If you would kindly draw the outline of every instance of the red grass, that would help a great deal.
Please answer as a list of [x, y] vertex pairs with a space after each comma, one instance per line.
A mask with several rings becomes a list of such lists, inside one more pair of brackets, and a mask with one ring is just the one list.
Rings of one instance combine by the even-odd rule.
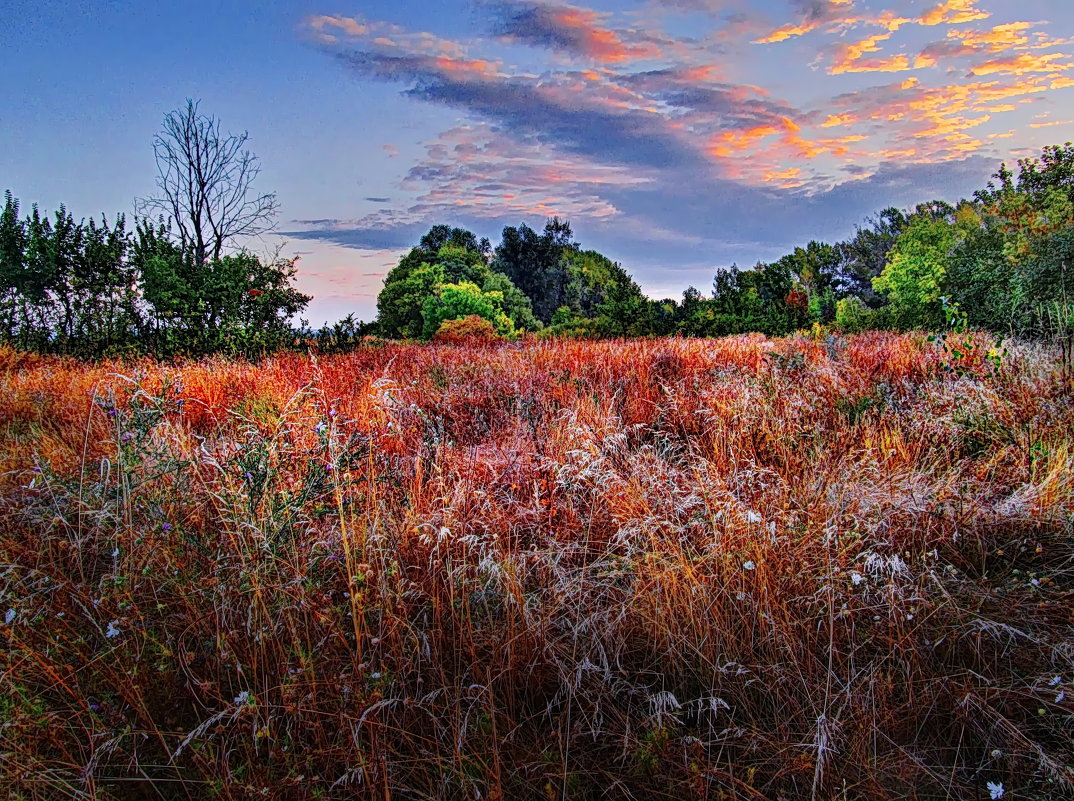
[[0, 352], [2, 495], [0, 634], [0, 774], [11, 798], [528, 798], [865, 799], [988, 798], [987, 782], [1003, 783], [1009, 797], [1064, 798], [1074, 794], [1070, 683], [1074, 678], [1073, 403], [1050, 354], [1027, 346], [1013, 348], [999, 376], [958, 377], [945, 371], [945, 353], [919, 336], [874, 333], [820, 343], [806, 338], [387, 346], [316, 360], [287, 354], [257, 365], [217, 360], [175, 366], [121, 363], [86, 365]]

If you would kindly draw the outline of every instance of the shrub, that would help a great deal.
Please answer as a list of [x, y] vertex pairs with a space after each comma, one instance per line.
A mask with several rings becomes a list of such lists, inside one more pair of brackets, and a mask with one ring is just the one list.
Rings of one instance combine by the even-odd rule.
[[434, 342], [460, 344], [476, 340], [487, 341], [498, 339], [498, 335], [492, 323], [488, 320], [475, 314], [443, 321], [435, 333]]
[[873, 313], [858, 296], [852, 296], [836, 301], [835, 326], [845, 332], [850, 333], [859, 332], [868, 329], [873, 318]]

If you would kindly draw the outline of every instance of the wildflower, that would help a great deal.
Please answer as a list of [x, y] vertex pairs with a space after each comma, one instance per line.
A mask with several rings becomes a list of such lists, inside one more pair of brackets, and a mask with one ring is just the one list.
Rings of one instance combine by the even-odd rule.
[[162, 526], [162, 530], [165, 531], [170, 531], [172, 527], [171, 523], [165, 522]]
[[1004, 785], [1000, 782], [987, 782], [987, 788], [990, 794], [990, 798], [994, 800], [1004, 798]]
[[331, 472], [334, 468], [333, 464], [329, 463], [325, 465], [325, 470]]
[[1061, 691], [1057, 694], [1057, 695], [1055, 699], [1055, 703], [1061, 703], [1065, 698], [1065, 692]]
[[110, 622], [105, 633], [106, 638], [112, 639], [120, 634], [120, 630], [118, 627], [119, 620], [115, 620]]
[[321, 421], [316, 424], [315, 429], [316, 433], [323, 433], [327, 428], [327, 424], [323, 421]]
[[1049, 682], [1049, 686], [1055, 687], [1062, 682], [1062, 677], [1058, 675], [1052, 678]]
[[748, 571], [753, 571], [756, 567], [755, 563], [752, 560], [748, 560], [743, 563], [743, 568]]
[[5, 624], [11, 624], [14, 620], [16, 616], [16, 612], [13, 608], [9, 608], [5, 615]]
[[240, 706], [246, 704], [250, 696], [249, 691], [244, 690], [239, 693], [234, 699], [234, 703]]
[[864, 577], [859, 572], [853, 572], [851, 575], [851, 581], [854, 586], [858, 586], [864, 581]]

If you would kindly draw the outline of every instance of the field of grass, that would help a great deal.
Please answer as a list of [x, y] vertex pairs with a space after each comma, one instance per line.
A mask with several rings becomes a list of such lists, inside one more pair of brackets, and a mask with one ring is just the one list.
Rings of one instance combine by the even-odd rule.
[[544, 342], [479, 346], [372, 345], [351, 355], [311, 358], [288, 354], [256, 365], [237, 362], [80, 364], [0, 351], [0, 786], [11, 799], [742, 799], [1063, 799], [1074, 795], [1074, 397], [1052, 354], [1038, 346], [1014, 345], [998, 367], [972, 351], [959, 360], [922, 336], [874, 333], [842, 338]]

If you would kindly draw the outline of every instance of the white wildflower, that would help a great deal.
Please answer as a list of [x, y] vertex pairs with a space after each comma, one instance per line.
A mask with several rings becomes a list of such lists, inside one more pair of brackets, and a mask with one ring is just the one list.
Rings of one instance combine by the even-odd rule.
[[109, 623], [107, 628], [105, 632], [105, 636], [110, 639], [115, 637], [120, 634], [120, 630], [118, 627], [119, 620], [114, 620]]
[[987, 788], [990, 794], [990, 798], [994, 800], [1003, 798], [1005, 790], [1003, 784], [1000, 782], [987, 782]]
[[16, 616], [16, 612], [13, 608], [9, 608], [5, 615], [5, 624], [11, 624], [14, 620]]
[[1055, 703], [1061, 703], [1065, 698], [1065, 692], [1061, 691], [1057, 695], [1055, 699]]
[[1059, 685], [1062, 681], [1062, 677], [1058, 675], [1050, 679], [1049, 686], [1053, 687]]
[[860, 585], [864, 580], [864, 576], [856, 571], [851, 574], [851, 581], [854, 586]]
[[752, 560], [748, 560], [743, 563], [743, 568], [748, 571], [753, 571], [756, 567], [755, 563]]
[[234, 703], [239, 706], [246, 704], [250, 696], [249, 691], [244, 690], [239, 693], [234, 699]]

